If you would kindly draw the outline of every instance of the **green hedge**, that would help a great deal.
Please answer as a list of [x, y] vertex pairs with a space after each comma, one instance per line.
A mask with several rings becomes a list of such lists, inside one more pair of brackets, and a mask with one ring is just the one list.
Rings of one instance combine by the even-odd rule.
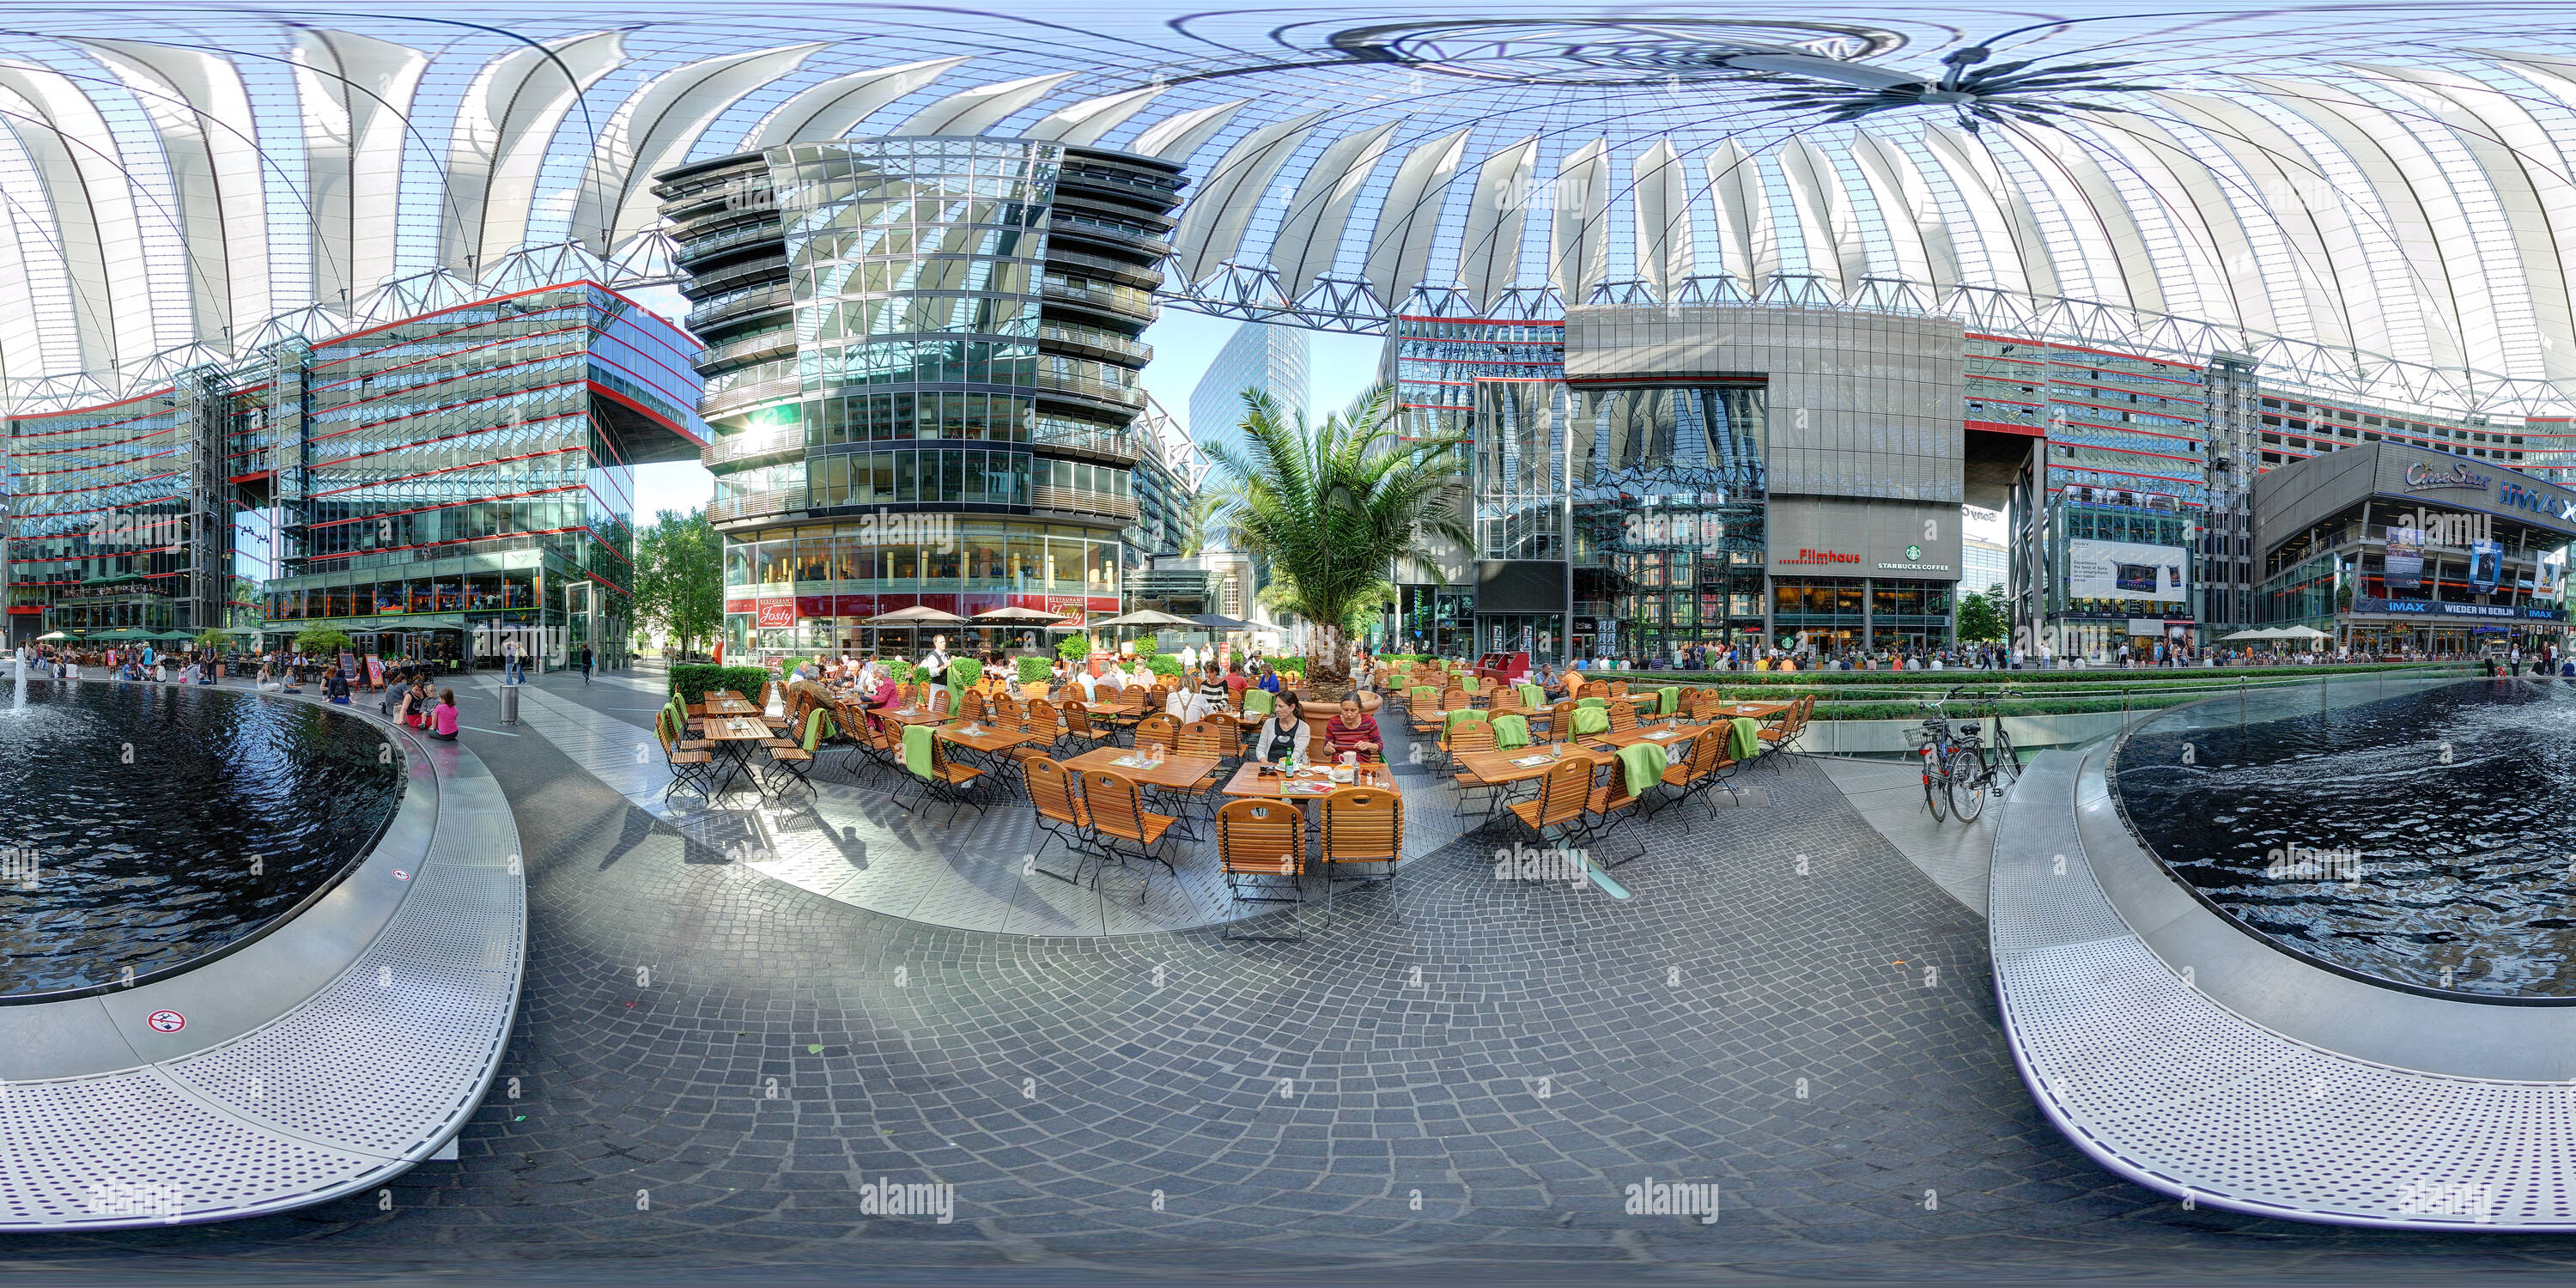
[[2208, 689], [2231, 686], [2235, 679], [2340, 677], [2376, 673], [2446, 669], [2470, 674], [2475, 664], [2425, 664], [2418, 663], [2246, 668], [2239, 669], [2171, 668], [1997, 671], [1978, 670], [1845, 672], [1837, 671], [1761, 672], [1751, 671], [1629, 672], [1585, 672], [1591, 681], [1627, 680], [1633, 688], [1648, 684], [1694, 686], [1757, 687], [1768, 686], [1826, 688], [1837, 686], [1885, 687], [1918, 686], [1944, 689], [1960, 685], [2032, 688], [2045, 686], [2102, 685], [2131, 687], [2171, 685]]
[[1144, 659], [1149, 671], [1158, 676], [1180, 677], [1183, 673], [1183, 669], [1178, 659], [1172, 655], [1156, 653]]
[[1065, 636], [1056, 647], [1056, 654], [1071, 663], [1079, 663], [1086, 659], [1090, 650], [1087, 635], [1077, 632]]
[[701, 703], [709, 690], [732, 690], [756, 699], [763, 691], [764, 685], [775, 676], [768, 668], [760, 666], [721, 666], [709, 664], [676, 664], [670, 667], [671, 688], [680, 695], [685, 703]]
[[1024, 685], [1050, 681], [1053, 675], [1052, 664], [1047, 658], [1034, 656], [1022, 656], [1016, 660], [1017, 679]]
[[[2194, 701], [2206, 695], [2193, 693], [2132, 694], [2125, 703], [2120, 697], [2058, 698], [2035, 700], [2009, 700], [1993, 703], [1993, 709], [2007, 716], [2031, 716], [2153, 710]], [[1813, 716], [1819, 721], [1920, 720], [1930, 713], [1912, 701], [1867, 701], [1845, 702], [1818, 701]], [[1947, 706], [1947, 713], [1953, 721], [1982, 718], [1988, 710], [1987, 704], [1958, 702]]]
[[959, 658], [951, 661], [948, 668], [948, 686], [954, 694], [959, 694], [978, 683], [982, 677], [983, 665], [979, 660], [968, 658]]

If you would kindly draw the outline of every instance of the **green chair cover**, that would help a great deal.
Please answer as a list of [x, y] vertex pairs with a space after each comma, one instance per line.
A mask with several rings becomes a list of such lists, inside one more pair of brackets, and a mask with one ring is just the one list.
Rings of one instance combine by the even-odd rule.
[[821, 740], [825, 736], [825, 730], [832, 728], [834, 723], [824, 710], [817, 708], [810, 712], [801, 745], [803, 750], [810, 754], [816, 751]]
[[1529, 746], [1531, 740], [1526, 717], [1518, 714], [1506, 714], [1494, 717], [1492, 724], [1498, 749], [1513, 750]]
[[929, 725], [910, 725], [905, 728], [903, 735], [903, 757], [906, 769], [917, 776], [927, 779], [933, 777], [932, 752], [932, 741], [935, 735], [934, 730]]
[[1758, 736], [1761, 723], [1749, 717], [1738, 717], [1733, 721], [1730, 739], [1729, 758], [1741, 762], [1748, 762], [1762, 753], [1765, 748]]
[[1661, 779], [1669, 764], [1669, 758], [1663, 746], [1650, 742], [1642, 742], [1619, 749], [1616, 754], [1626, 781], [1627, 792], [1633, 796], [1642, 795]]
[[1583, 706], [1574, 711], [1573, 732], [1576, 737], [1607, 733], [1611, 724], [1606, 709], [1599, 706]]
[[1587, 709], [1606, 710], [1607, 698], [1603, 696], [1584, 696], [1576, 700], [1578, 709]]
[[1428, 700], [1436, 703], [1439, 697], [1439, 690], [1437, 686], [1429, 685], [1418, 685], [1411, 688], [1408, 692], [1409, 699], [1416, 701]]
[[1246, 714], [1268, 714], [1275, 708], [1275, 696], [1267, 691], [1258, 689], [1248, 689], [1244, 695], [1244, 709]]
[[1533, 709], [1543, 708], [1546, 704], [1544, 692], [1535, 684], [1524, 682], [1515, 687], [1524, 706]]
[[1679, 714], [1681, 689], [1675, 685], [1658, 689], [1660, 700], [1659, 713], [1666, 715]]
[[1463, 720], [1485, 720], [1489, 718], [1487, 712], [1472, 708], [1462, 708], [1454, 711], [1446, 712], [1444, 716], [1443, 727], [1444, 734]]

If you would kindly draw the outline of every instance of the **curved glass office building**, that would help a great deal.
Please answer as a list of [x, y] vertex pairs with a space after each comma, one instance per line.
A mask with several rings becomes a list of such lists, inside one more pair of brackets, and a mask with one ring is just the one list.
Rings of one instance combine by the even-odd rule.
[[1009, 604], [1057, 613], [1117, 610], [1123, 574], [1138, 563], [1139, 469], [1162, 468], [1139, 418], [1147, 403], [1137, 377], [1151, 353], [1138, 337], [1155, 316], [1153, 297], [1182, 180], [1177, 165], [1135, 155], [1044, 141], [920, 136], [799, 144], [665, 171], [659, 187], [689, 283], [706, 392], [700, 407], [717, 434], [705, 457], [718, 479], [709, 515], [726, 537], [727, 642], [763, 654], [859, 647], [865, 617], [917, 604], [968, 615]]

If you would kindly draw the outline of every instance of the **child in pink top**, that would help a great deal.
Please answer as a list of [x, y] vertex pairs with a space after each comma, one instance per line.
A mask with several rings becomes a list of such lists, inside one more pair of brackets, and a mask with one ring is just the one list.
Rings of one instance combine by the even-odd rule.
[[440, 693], [440, 700], [433, 712], [434, 727], [431, 736], [440, 740], [452, 741], [456, 739], [458, 730], [458, 713], [452, 689], [443, 689]]

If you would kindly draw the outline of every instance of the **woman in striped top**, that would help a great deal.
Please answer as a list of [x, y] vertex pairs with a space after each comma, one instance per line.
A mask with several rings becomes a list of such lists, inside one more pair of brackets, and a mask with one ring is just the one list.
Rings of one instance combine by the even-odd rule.
[[1334, 755], [1346, 752], [1355, 753], [1357, 761], [1364, 763], [1376, 762], [1382, 759], [1383, 740], [1374, 717], [1364, 714], [1359, 696], [1353, 694], [1342, 697], [1335, 717], [1325, 725]]
[[1223, 673], [1216, 662], [1210, 662], [1205, 665], [1198, 686], [1199, 695], [1205, 699], [1211, 710], [1229, 710], [1230, 692]]

